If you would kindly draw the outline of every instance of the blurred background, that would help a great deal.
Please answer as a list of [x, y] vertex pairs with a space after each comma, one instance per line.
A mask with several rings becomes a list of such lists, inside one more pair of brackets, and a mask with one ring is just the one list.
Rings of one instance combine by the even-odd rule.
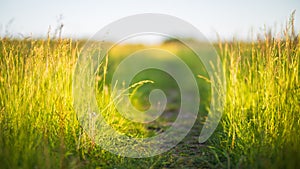
[[[185, 1], [173, 0], [157, 1], [159, 0], [147, 1], [129, 0], [125, 1], [109, 0], [111, 1], [95, 0], [90, 0], [86, 1], [80, 0], [67, 0], [63, 1], [55, 0], [50, 1], [40, 0], [29, 0], [25, 1], [11, 0], [0, 0], [0, 36], [9, 36], [17, 38], [28, 37], [46, 37], [50, 27], [51, 32], [54, 34], [56, 28], [63, 24], [62, 37], [69, 37], [77, 39], [88, 38], [106, 25], [123, 17], [141, 13], [159, 13], [172, 15], [182, 19], [190, 23], [199, 29], [209, 40], [214, 41], [218, 39], [217, 33], [222, 40], [230, 40], [234, 37], [240, 40], [251, 40], [257, 33], [269, 28], [275, 29], [280, 30], [292, 11], [296, 9], [296, 17], [295, 27], [298, 31], [300, 26], [297, 20], [300, 16], [300, 1], [294, 0], [285, 1], [281, 0], [266, 0], [262, 1], [258, 0], [249, 1], [233, 0], [228, 1], [214, 0]], [[157, 37], [138, 38], [134, 40], [140, 42], [158, 41]]]

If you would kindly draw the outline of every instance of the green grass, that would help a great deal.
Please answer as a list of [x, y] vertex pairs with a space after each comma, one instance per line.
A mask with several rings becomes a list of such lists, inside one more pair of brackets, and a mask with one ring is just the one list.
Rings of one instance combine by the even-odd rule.
[[225, 166], [241, 168], [296, 168], [299, 166], [300, 152], [300, 92], [299, 70], [300, 52], [298, 37], [289, 32], [293, 29], [287, 27], [285, 31], [282, 35], [284, 39], [265, 34], [264, 40], [255, 42], [251, 44], [238, 42], [234, 42], [229, 44], [220, 44], [220, 50], [221, 54], [224, 58], [225, 66], [227, 73], [227, 100], [223, 117], [220, 131], [215, 134], [212, 147], [217, 150], [219, 156], [225, 160]]
[[[261, 39], [250, 42], [221, 42], [215, 46], [223, 61], [227, 84], [226, 102], [223, 117], [217, 130], [205, 144], [199, 145], [197, 141], [204, 118], [199, 116], [197, 123], [186, 139], [175, 148], [161, 155], [149, 158], [135, 159], [121, 157], [110, 153], [95, 144], [81, 128], [73, 108], [72, 87], [72, 78], [78, 56], [82, 47], [83, 42], [74, 42], [70, 39], [50, 40], [16, 40], [4, 38], [0, 38], [0, 168], [167, 168], [295, 168], [300, 165], [300, 84], [299, 79], [300, 43], [298, 38], [293, 31], [293, 25], [292, 20], [278, 37], [273, 37], [269, 34], [264, 34]], [[111, 102], [110, 93], [103, 81], [103, 71], [108, 67], [104, 66], [100, 69], [97, 79], [97, 101], [100, 109], [106, 108], [103, 114], [108, 122], [118, 131], [132, 137], [148, 137], [156, 134], [155, 128], [162, 128], [170, 119], [160, 119], [154, 124], [147, 125], [131, 122], [121, 117]], [[165, 75], [158, 77], [154, 75], [158, 72], [154, 70], [141, 73], [132, 83], [151, 77], [155, 78], [156, 83], [141, 85], [133, 99], [138, 100], [136, 104], [142, 108], [147, 107], [147, 100], [137, 99], [145, 96], [156, 84], [166, 91], [178, 90], [176, 86], [172, 78]], [[199, 74], [206, 76], [201, 63], [193, 61], [193, 54], [178, 44], [171, 44], [161, 48], [172, 48], [192, 69], [195, 76]], [[210, 93], [206, 91], [210, 85], [204, 80], [199, 78], [198, 83], [203, 101], [200, 107], [200, 114], [203, 116], [208, 105]], [[113, 72], [113, 68], [127, 53], [117, 48], [109, 58], [108, 70]], [[168, 104], [167, 111], [177, 111], [180, 98], [175, 94], [173, 103]], [[125, 48], [129, 52], [144, 47], [132, 45]], [[108, 71], [107, 78], [111, 76]]]
[[[81, 128], [77, 120], [72, 103], [72, 76], [79, 50], [77, 43], [70, 40], [63, 40], [53, 42], [49, 40], [37, 40], [21, 41], [17, 40], [1, 39], [1, 63], [0, 61], [1, 73], [0, 97], [1, 102], [0, 131], [0, 158], [1, 168], [82, 168], [93, 168], [97, 166], [102, 166], [106, 168], [121, 166], [136, 166], [136, 162], [144, 165], [151, 165], [152, 160], [143, 160], [127, 159], [108, 153], [96, 146]], [[118, 121], [117, 128], [132, 135], [146, 135], [148, 133], [143, 126], [131, 123], [119, 117], [109, 118], [110, 122]], [[103, 98], [98, 106], [102, 107], [106, 107], [110, 98], [103, 92], [98, 92], [98, 98]], [[116, 114], [116, 110], [110, 106], [104, 114], [106, 116]]]

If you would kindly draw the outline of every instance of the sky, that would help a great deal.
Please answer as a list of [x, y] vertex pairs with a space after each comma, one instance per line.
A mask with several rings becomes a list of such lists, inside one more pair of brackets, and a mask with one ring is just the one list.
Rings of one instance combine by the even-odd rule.
[[52, 33], [60, 21], [64, 24], [62, 35], [65, 37], [80, 38], [89, 38], [103, 27], [112, 22], [127, 16], [143, 13], [158, 13], [171, 15], [182, 19], [197, 27], [209, 40], [217, 40], [217, 32], [222, 39], [230, 39], [234, 37], [241, 39], [251, 38], [251, 32], [262, 32], [264, 27], [271, 28], [278, 30], [285, 24], [293, 10], [296, 10], [296, 19], [295, 24], [297, 30], [300, 30], [300, 0], [208, 0], [153, 0], [149, 1], [133, 0], [66, 0], [25, 0], [0, 0], [0, 35], [3, 36], [7, 34], [16, 37], [25, 37], [29, 36], [38, 37], [45, 37], [51, 25]]

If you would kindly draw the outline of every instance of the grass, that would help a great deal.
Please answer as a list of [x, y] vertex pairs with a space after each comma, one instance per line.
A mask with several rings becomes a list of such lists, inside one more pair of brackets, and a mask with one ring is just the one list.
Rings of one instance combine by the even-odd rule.
[[[200, 106], [200, 114], [197, 123], [184, 141], [170, 151], [155, 157], [140, 159], [134, 159], [117, 156], [104, 150], [93, 142], [83, 130], [78, 122], [73, 108], [72, 87], [72, 79], [76, 61], [82, 47], [83, 42], [69, 39], [47, 40], [37, 40], [31, 39], [17, 40], [5, 38], [0, 38], [0, 160], [1, 168], [202, 168], [298, 168], [300, 156], [300, 89], [299, 80], [300, 42], [293, 30], [293, 20], [292, 18], [283, 32], [274, 38], [271, 34], [265, 34], [253, 42], [221, 42], [215, 45], [222, 59], [227, 81], [226, 105], [220, 125], [212, 137], [203, 146], [197, 143], [201, 128], [201, 124], [204, 120], [205, 110], [209, 102], [209, 92], [202, 92], [201, 98], [207, 98]], [[100, 108], [106, 108], [103, 114], [108, 122], [120, 132], [133, 137], [147, 137], [156, 134], [170, 119], [160, 119], [154, 124], [145, 125], [131, 122], [121, 117], [111, 103], [110, 94], [103, 80], [103, 71], [107, 68], [113, 72], [114, 67], [126, 53], [144, 47], [131, 45], [112, 50], [108, 66], [103, 66], [97, 77], [97, 101]], [[205, 71], [200, 63], [193, 61], [192, 53], [176, 43], [169, 43], [159, 47], [171, 50], [180, 56], [192, 69], [196, 76], [200, 74], [205, 76]], [[160, 85], [165, 91], [176, 90], [176, 85], [165, 85], [174, 83], [171, 78], [166, 75], [159, 77], [155, 76], [155, 71], [136, 76], [135, 82], [145, 80], [144, 76], [156, 78], [156, 83]], [[154, 87], [155, 83], [141, 86], [136, 92], [136, 98], [142, 97]], [[177, 110], [180, 99], [175, 93], [173, 104], [169, 104], [167, 108], [171, 112]], [[201, 91], [207, 91], [209, 84], [199, 77], [198, 82]], [[147, 108], [147, 101], [138, 100], [136, 104]], [[108, 71], [107, 80], [112, 75]]]
[[220, 44], [220, 48], [221, 54], [224, 58], [227, 80], [228, 84], [227, 91], [227, 103], [225, 107], [225, 113], [221, 123], [222, 128], [218, 133], [213, 147], [218, 151], [222, 152], [222, 158], [227, 159], [226, 166], [235, 166], [239, 168], [249, 167], [254, 168], [296, 168], [299, 166], [300, 152], [300, 139], [299, 135], [300, 121], [300, 98], [299, 67], [300, 51], [298, 37], [291, 32], [293, 24], [289, 24], [281, 36], [283, 37], [273, 37], [269, 34], [264, 34], [264, 40], [259, 40], [251, 44], [238, 42], [234, 42], [230, 44]]

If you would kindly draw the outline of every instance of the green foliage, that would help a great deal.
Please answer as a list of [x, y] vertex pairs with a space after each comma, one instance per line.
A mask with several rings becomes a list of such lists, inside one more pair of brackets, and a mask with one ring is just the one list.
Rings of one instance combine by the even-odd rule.
[[[197, 139], [200, 129], [193, 130], [188, 137], [188, 145], [181, 145], [171, 151], [155, 157], [142, 159], [133, 159], [121, 157], [105, 151], [95, 144], [82, 129], [76, 118], [72, 103], [72, 78], [77, 58], [83, 42], [74, 42], [69, 39], [49, 40], [14, 40], [4, 38], [0, 39], [0, 160], [1, 168], [138, 168], [186, 167], [233, 168], [295, 168], [299, 166], [300, 152], [300, 87], [299, 79], [300, 43], [298, 37], [295, 33], [292, 19], [281, 36], [273, 37], [268, 32], [261, 38], [250, 43], [238, 41], [216, 44], [216, 48], [223, 60], [227, 83], [226, 104], [222, 120], [218, 129], [206, 144], [201, 146], [197, 143], [191, 143], [192, 139]], [[132, 137], [147, 137], [155, 134], [148, 126], [131, 122], [121, 117], [113, 105], [105, 81], [106, 69], [116, 65], [104, 64], [95, 80], [97, 81], [97, 97], [98, 105], [106, 119], [116, 130]], [[205, 77], [205, 71], [202, 66], [189, 59], [192, 54], [182, 47], [175, 46], [177, 53], [193, 70], [193, 74], [200, 74], [198, 81], [201, 90], [206, 90], [209, 86]], [[156, 79], [165, 91], [175, 86], [171, 77], [161, 76]], [[132, 91], [136, 92], [135, 99], [141, 93], [149, 93], [148, 84], [139, 83]], [[200, 114], [205, 116], [204, 107], [209, 105], [209, 93], [202, 92], [204, 98]], [[119, 62], [120, 58], [115, 53], [112, 57], [112, 64]], [[146, 80], [141, 73], [134, 82]], [[179, 109], [176, 105], [169, 105], [168, 110]], [[157, 72], [144, 72], [150, 77]], [[198, 127], [203, 121], [202, 117], [197, 120]], [[163, 124], [169, 122], [162, 120], [157, 124]], [[181, 98], [172, 98], [178, 102]], [[139, 46], [134, 49], [144, 48]], [[170, 45], [178, 45], [176, 42]]]
[[[124, 160], [126, 159], [105, 151], [98, 147], [86, 134], [81, 128], [77, 120], [72, 103], [72, 77], [79, 50], [78, 43], [71, 40], [60, 40], [56, 41], [44, 40], [12, 40], [3, 38], [0, 42], [0, 106], [0, 158], [1, 168], [93, 168], [97, 166], [102, 166], [105, 168], [109, 168], [113, 166], [127, 166], [134, 165], [135, 159]], [[100, 108], [107, 107], [104, 113], [104, 117], [115, 115], [114, 118], [107, 118], [111, 122], [118, 122], [112, 126], [127, 134], [143, 137], [149, 132], [141, 125], [131, 123], [121, 118], [116, 111], [113, 106], [108, 106], [110, 101], [109, 94], [103, 89], [97, 91], [97, 96]], [[145, 160], [144, 165], [151, 164], [151, 160]]]
[[273, 37], [269, 34], [265, 34], [263, 39], [256, 42], [248, 43], [236, 42], [219, 44], [220, 54], [223, 58], [227, 81], [227, 87], [226, 104], [220, 130], [213, 137], [211, 146], [221, 152], [217, 155], [223, 159], [223, 166], [241, 168], [295, 168], [299, 167], [300, 151], [300, 92], [299, 72], [300, 51], [298, 38], [291, 32], [293, 25], [288, 25], [282, 36], [277, 37]]

